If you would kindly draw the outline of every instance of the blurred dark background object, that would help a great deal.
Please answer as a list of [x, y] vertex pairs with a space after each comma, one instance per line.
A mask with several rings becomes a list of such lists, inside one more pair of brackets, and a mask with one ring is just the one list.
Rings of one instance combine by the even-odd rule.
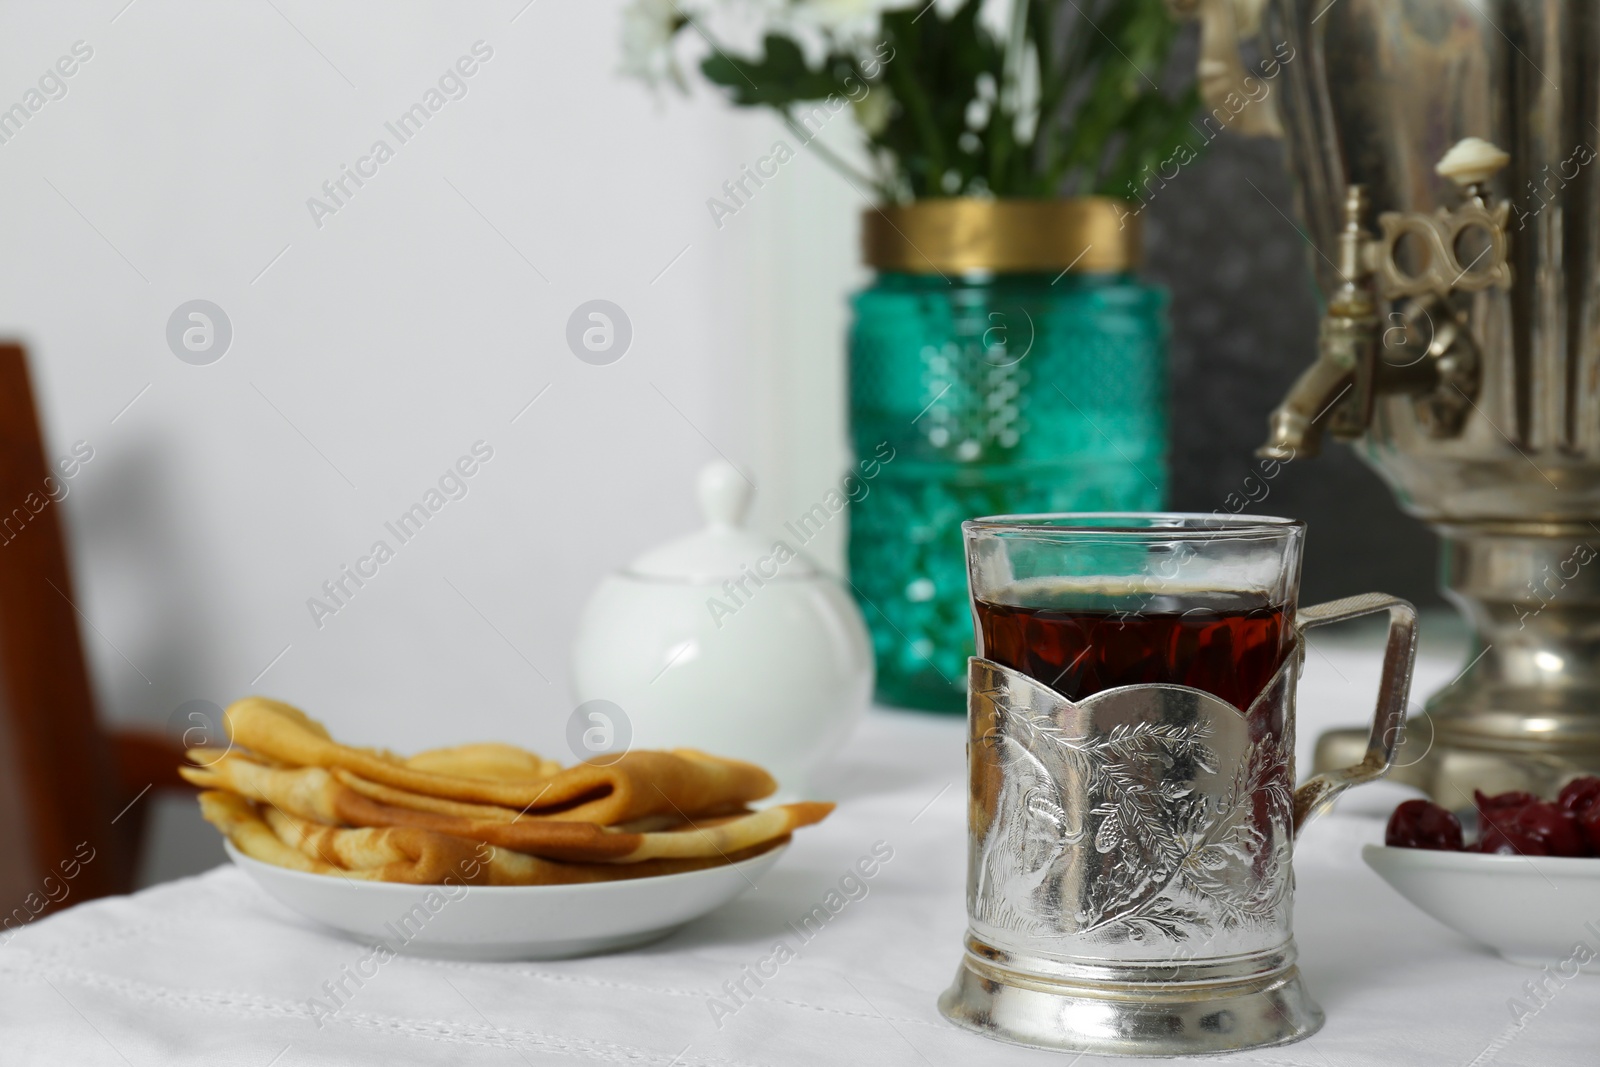
[[80, 611], [69, 571], [59, 507], [55, 500], [59, 472], [47, 458], [24, 350], [0, 342], [0, 932], [0, 941], [54, 908], [132, 888], [151, 791], [188, 788], [176, 774], [183, 747], [160, 733], [109, 729], [98, 719], [79, 630]]
[[1278, 140], [1240, 138], [1226, 133], [1214, 140], [1207, 153], [1159, 189], [1142, 215], [1146, 228], [1146, 275], [1171, 289], [1171, 508], [1187, 511], [1240, 510], [1297, 517], [1310, 523], [1302, 600], [1309, 603], [1379, 589], [1430, 607], [1445, 603], [1436, 589], [1436, 538], [1420, 523], [1401, 512], [1387, 486], [1346, 447], [1331, 443], [1319, 457], [1290, 463], [1268, 480], [1253, 453], [1267, 435], [1267, 418], [1298, 374], [1315, 358], [1319, 310], [1307, 256], [1311, 253], [1294, 220], [1294, 198]]

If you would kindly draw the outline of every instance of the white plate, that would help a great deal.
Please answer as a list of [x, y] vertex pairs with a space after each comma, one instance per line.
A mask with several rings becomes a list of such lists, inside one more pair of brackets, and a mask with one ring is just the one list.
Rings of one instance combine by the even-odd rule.
[[1575, 965], [1590, 973], [1600, 974], [1600, 858], [1541, 857], [1463, 853], [1368, 845], [1361, 852], [1366, 863], [1409, 901], [1441, 923], [1493, 949], [1510, 961], [1539, 969], [1547, 965], [1570, 972]]
[[478, 961], [563, 958], [623, 950], [655, 940], [735, 899], [754, 884], [787, 848], [786, 844], [739, 863], [678, 874], [578, 885], [515, 887], [468, 886], [452, 887], [374, 882], [290, 870], [252, 859], [225, 842], [229, 857], [275, 899], [317, 923], [367, 944], [382, 944], [399, 953]]

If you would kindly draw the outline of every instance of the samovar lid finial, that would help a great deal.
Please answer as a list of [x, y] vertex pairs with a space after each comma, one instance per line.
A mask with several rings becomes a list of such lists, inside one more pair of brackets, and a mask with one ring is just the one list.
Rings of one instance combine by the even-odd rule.
[[1464, 189], [1487, 182], [1511, 161], [1509, 154], [1492, 143], [1480, 137], [1467, 137], [1458, 142], [1444, 155], [1436, 166], [1436, 172]]

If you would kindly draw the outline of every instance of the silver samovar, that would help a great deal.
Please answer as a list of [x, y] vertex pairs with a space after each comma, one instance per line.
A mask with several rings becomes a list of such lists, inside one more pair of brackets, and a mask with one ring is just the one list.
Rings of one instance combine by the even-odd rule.
[[[1465, 670], [1409, 722], [1395, 774], [1455, 808], [1471, 804], [1471, 788], [1548, 790], [1579, 771], [1600, 772], [1600, 167], [1600, 7], [1589, 0], [1172, 0], [1174, 8], [1201, 18], [1201, 84], [1213, 117], [1244, 132], [1282, 135], [1325, 304], [1318, 355], [1272, 416], [1264, 455], [1286, 460], [1314, 456], [1327, 436], [1348, 443], [1385, 479], [1406, 511], [1428, 523], [1443, 539], [1441, 588], [1472, 624], [1473, 644]], [[1318, 745], [1317, 770], [1349, 763], [1366, 743], [1365, 730], [1326, 734]], [[1274, 62], [1252, 62], [1239, 47], [1253, 38]]]

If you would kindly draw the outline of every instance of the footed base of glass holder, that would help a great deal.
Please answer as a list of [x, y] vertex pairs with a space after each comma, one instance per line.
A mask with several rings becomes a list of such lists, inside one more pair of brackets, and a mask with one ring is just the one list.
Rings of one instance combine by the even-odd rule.
[[1323, 1026], [1324, 1014], [1305, 990], [1296, 966], [1240, 981], [1167, 983], [1070, 983], [1009, 971], [968, 953], [952, 985], [939, 999], [940, 1012], [951, 1022], [994, 1039], [1047, 1050], [1119, 1056], [1162, 1057], [1217, 1054], [1290, 1043], [1312, 1035]]

